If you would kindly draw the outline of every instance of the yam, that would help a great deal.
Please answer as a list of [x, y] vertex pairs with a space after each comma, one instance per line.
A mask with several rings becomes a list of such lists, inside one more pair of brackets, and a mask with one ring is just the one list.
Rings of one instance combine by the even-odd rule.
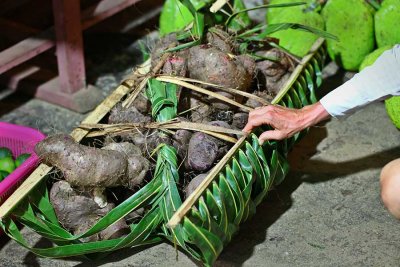
[[263, 54], [263, 56], [273, 58], [278, 60], [264, 60], [256, 63], [257, 70], [259, 75], [259, 80], [261, 81], [261, 85], [272, 95], [277, 95], [280, 90], [285, 83], [289, 79], [291, 72], [291, 68], [292, 66], [289, 58], [282, 52], [275, 48]]
[[248, 113], [246, 113], [240, 112], [242, 113], [237, 113], [233, 115], [232, 126], [232, 128], [241, 130], [242, 129], [244, 128], [247, 123], [248, 119]]
[[[54, 208], [57, 217], [62, 226], [74, 233], [76, 235], [86, 232], [89, 229], [101, 218], [107, 214], [114, 206], [114, 204], [110, 203], [104, 208], [100, 208], [89, 195], [79, 194], [72, 188], [68, 182], [64, 181], [59, 181], [54, 183], [50, 191], [50, 200]], [[92, 241], [116, 238], [123, 236], [129, 232], [129, 228], [124, 219], [122, 219], [95, 235], [89, 237], [85, 241]]]
[[185, 197], [188, 198], [197, 188], [201, 183], [207, 176], [207, 173], [203, 173], [195, 177], [188, 183], [184, 189]]
[[123, 142], [121, 143], [112, 143], [102, 148], [104, 149], [117, 151], [123, 154], [127, 157], [128, 163], [128, 176], [129, 178], [127, 186], [128, 188], [132, 188], [137, 185], [141, 184], [147, 173], [150, 168], [150, 162], [145, 158], [141, 154], [140, 148], [131, 143], [127, 142]]
[[123, 108], [121, 104], [118, 104], [117, 106], [112, 109], [109, 116], [108, 121], [109, 124], [126, 123], [143, 123], [150, 122], [152, 117], [144, 115], [138, 111], [138, 110], [135, 106], [131, 106], [127, 108]]
[[200, 132], [195, 132], [192, 136], [190, 140], [188, 148], [187, 161], [186, 167], [192, 170], [204, 172], [210, 169], [216, 160], [218, 155], [218, 145], [214, 138], [204, 133]]
[[[189, 52], [188, 67], [190, 78], [196, 79], [230, 88], [234, 88], [243, 91], [247, 91], [251, 85], [253, 77], [253, 70], [249, 68], [251, 59], [244, 57], [237, 57], [233, 55], [225, 53], [214, 47], [209, 45], [203, 45], [199, 46], [190, 47]], [[211, 102], [213, 106], [218, 106], [219, 109], [229, 109], [233, 107], [223, 102], [215, 100]], [[227, 97], [227, 93], [222, 93]], [[228, 97], [233, 98], [233, 96], [229, 96]]]
[[[70, 136], [65, 134], [58, 134], [47, 137], [35, 146], [35, 152], [40, 158], [42, 162], [50, 166], [56, 167], [63, 172], [65, 180], [69, 182], [72, 186], [83, 187], [85, 188], [102, 187], [131, 186], [134, 181], [146, 170], [147, 160], [140, 156], [129, 161], [125, 154], [117, 151], [100, 149], [86, 146], [76, 143], [74, 139]], [[139, 171], [138, 166], [144, 167]]]

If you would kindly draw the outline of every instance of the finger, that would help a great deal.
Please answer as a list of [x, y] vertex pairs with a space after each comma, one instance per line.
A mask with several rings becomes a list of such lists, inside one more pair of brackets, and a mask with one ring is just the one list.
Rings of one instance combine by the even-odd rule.
[[246, 132], [250, 133], [252, 129], [253, 129], [259, 126], [264, 124], [268, 124], [267, 116], [259, 115], [258, 115], [250, 118], [249, 119], [243, 130], [245, 132]]
[[259, 143], [262, 144], [267, 140], [281, 140], [285, 139], [287, 135], [283, 132], [278, 130], [268, 130], [270, 131], [266, 131], [261, 134], [258, 139], [259, 139]]

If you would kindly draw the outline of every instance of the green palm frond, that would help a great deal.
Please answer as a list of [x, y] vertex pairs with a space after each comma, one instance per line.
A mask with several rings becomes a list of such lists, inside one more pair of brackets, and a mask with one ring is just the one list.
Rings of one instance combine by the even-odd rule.
[[[182, 227], [186, 234], [185, 238], [186, 246], [192, 246], [194, 251], [199, 251], [201, 259], [206, 265], [212, 265], [225, 245], [229, 242], [233, 234], [237, 231], [239, 224], [251, 217], [255, 211], [255, 207], [263, 200], [274, 183], [280, 183], [285, 177], [290, 169], [287, 160], [287, 154], [294, 144], [305, 134], [301, 133], [280, 142], [268, 141], [260, 146], [256, 134], [251, 134], [248, 138], [242, 137], [231, 150], [212, 171], [199, 187], [198, 192], [194, 192], [182, 205], [168, 224], [172, 228], [177, 226]], [[290, 79], [271, 103], [294, 108], [299, 108], [317, 101], [315, 91], [320, 84], [321, 72], [326, 55], [326, 51], [323, 45], [323, 40], [319, 39], [313, 47], [310, 53], [302, 61], [293, 73]]]

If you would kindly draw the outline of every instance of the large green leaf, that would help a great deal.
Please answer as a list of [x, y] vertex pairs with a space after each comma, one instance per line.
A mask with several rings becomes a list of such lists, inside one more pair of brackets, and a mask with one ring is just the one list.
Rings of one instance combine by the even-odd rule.
[[193, 22], [194, 18], [192, 14], [189, 9], [178, 0], [166, 0], [164, 4], [160, 15], [159, 28], [160, 35], [163, 36], [169, 33], [181, 31], [186, 27], [192, 22]]

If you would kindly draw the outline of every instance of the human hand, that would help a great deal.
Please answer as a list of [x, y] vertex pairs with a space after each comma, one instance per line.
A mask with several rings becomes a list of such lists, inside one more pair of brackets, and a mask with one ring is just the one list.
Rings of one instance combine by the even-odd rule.
[[259, 136], [259, 141], [261, 145], [266, 140], [282, 140], [290, 137], [304, 129], [321, 121], [331, 116], [329, 114], [322, 105], [318, 101], [318, 103], [299, 109], [293, 109], [275, 105], [271, 105], [258, 108], [250, 112], [248, 122], [243, 130], [245, 132], [250, 133], [255, 128], [262, 125], [269, 125], [274, 129], [266, 131]]

